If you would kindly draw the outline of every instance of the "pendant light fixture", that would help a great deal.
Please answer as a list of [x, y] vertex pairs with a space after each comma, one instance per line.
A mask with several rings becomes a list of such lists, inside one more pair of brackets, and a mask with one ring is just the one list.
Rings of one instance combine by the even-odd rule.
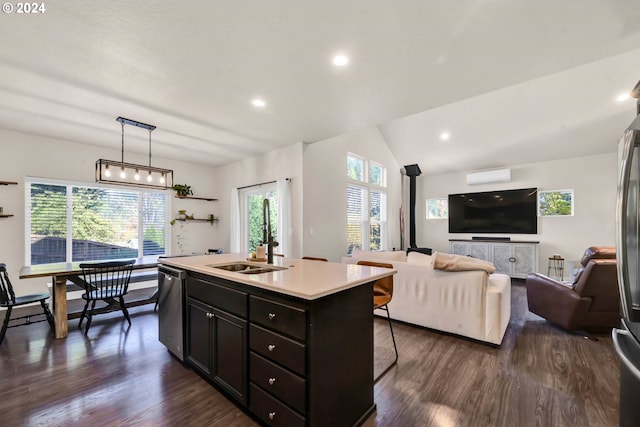
[[[151, 132], [157, 127], [151, 125], [120, 117], [115, 120], [121, 123], [121, 160], [119, 161], [100, 159], [96, 161], [96, 182], [161, 189], [170, 189], [173, 185], [173, 170], [152, 167], [151, 162]], [[125, 124], [147, 129], [149, 133], [149, 166], [127, 163], [124, 162], [124, 130]]]

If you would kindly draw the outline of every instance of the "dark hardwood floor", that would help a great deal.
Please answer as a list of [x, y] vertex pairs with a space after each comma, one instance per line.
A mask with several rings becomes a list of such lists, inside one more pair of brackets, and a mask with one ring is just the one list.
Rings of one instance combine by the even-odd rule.
[[[619, 368], [609, 335], [600, 335], [597, 343], [555, 328], [539, 317], [527, 312], [524, 288], [520, 282], [512, 285], [512, 318], [502, 346], [496, 347], [402, 324], [394, 324], [400, 357], [397, 365], [375, 385], [376, 412], [366, 421], [365, 426], [608, 426], [618, 425]], [[175, 360], [157, 340], [157, 320], [152, 304], [131, 309], [133, 325], [129, 329], [118, 313], [95, 317], [88, 338], [77, 328], [77, 320], [71, 321], [67, 340], [55, 340], [44, 323], [10, 329], [0, 349], [0, 426], [253, 426], [257, 424], [195, 373]], [[382, 369], [393, 355], [388, 326], [382, 319], [376, 319], [376, 369]]]

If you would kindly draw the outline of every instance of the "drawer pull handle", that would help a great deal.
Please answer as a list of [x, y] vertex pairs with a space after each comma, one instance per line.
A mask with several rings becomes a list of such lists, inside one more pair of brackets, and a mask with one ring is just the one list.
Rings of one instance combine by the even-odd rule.
[[276, 382], [276, 378], [274, 377], [272, 377], [268, 379], [269, 384], [272, 385]]
[[272, 344], [268, 345], [268, 349], [271, 353], [272, 352], [275, 350], [276, 346]]
[[268, 316], [269, 320], [273, 320], [276, 316], [276, 314], [274, 313], [268, 313]]
[[510, 257], [508, 258], [509, 262], [513, 263], [516, 262], [516, 258], [514, 257]]
[[276, 412], [269, 412], [268, 415], [269, 419], [272, 420], [275, 418], [276, 414]]

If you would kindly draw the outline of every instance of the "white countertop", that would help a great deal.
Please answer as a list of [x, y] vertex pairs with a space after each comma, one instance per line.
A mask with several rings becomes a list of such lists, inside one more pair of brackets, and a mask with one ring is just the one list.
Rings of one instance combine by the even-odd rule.
[[396, 273], [395, 269], [382, 268], [291, 258], [274, 257], [273, 267], [285, 268], [279, 271], [257, 274], [246, 274], [215, 268], [215, 266], [239, 262], [266, 267], [272, 266], [264, 262], [247, 261], [246, 254], [219, 254], [215, 255], [201, 255], [158, 259], [158, 264], [170, 266], [226, 279], [256, 287], [309, 300], [320, 298], [344, 290]]

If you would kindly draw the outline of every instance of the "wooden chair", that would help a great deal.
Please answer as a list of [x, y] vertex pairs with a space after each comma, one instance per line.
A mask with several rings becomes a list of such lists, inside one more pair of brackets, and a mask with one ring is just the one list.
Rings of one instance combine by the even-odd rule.
[[[51, 327], [52, 331], [56, 330], [53, 317], [46, 302], [50, 297], [49, 293], [30, 294], [16, 297], [6, 269], [6, 264], [0, 262], [0, 307], [6, 308], [5, 316], [0, 333], [0, 345], [5, 336], [8, 327], [20, 326], [47, 320]], [[28, 304], [36, 303], [40, 303], [43, 313], [18, 317], [11, 319], [11, 314], [13, 307], [22, 306]], [[25, 323], [9, 326], [10, 320], [18, 320], [20, 319], [26, 319]], [[31, 321], [31, 317], [36, 316], [44, 313], [45, 319], [35, 321]]]
[[301, 258], [307, 260], [312, 260], [319, 261], [328, 262], [328, 259], [324, 258], [316, 257], [305, 256]]
[[[95, 311], [95, 303], [100, 300], [106, 302], [110, 307], [118, 304], [130, 326], [132, 324], [123, 298], [127, 293], [133, 265], [136, 260], [127, 260], [125, 261], [114, 261], [94, 263], [81, 263], [80, 267], [83, 271], [83, 279], [85, 283], [85, 293], [81, 296], [86, 302], [79, 321], [80, 328], [86, 315], [87, 321], [85, 329], [85, 335], [87, 334], [90, 327], [93, 315], [104, 312], [104, 310]], [[92, 305], [89, 311], [89, 304]]]
[[[373, 286], [374, 294], [373, 309], [381, 309], [386, 311], [388, 321], [391, 333], [395, 354], [395, 360], [374, 379], [374, 383], [376, 382], [398, 362], [398, 353], [394, 334], [392, 324], [389, 313], [388, 304], [392, 299], [393, 295], [393, 276], [391, 275], [377, 280]], [[358, 261], [357, 265], [385, 268], [393, 268], [392, 264], [367, 261]]]

